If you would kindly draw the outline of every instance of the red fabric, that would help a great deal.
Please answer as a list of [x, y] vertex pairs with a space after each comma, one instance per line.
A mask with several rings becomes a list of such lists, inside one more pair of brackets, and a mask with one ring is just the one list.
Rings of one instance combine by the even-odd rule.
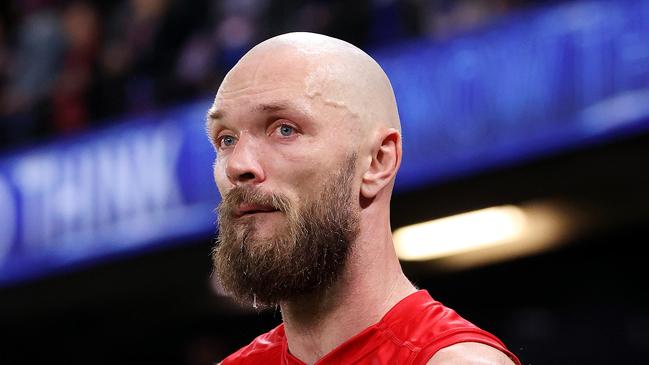
[[[493, 347], [507, 354], [517, 365], [521, 364], [514, 354], [507, 350], [504, 344], [493, 335], [477, 327], [461, 317], [457, 313], [431, 298], [427, 291], [421, 290], [405, 298], [396, 305], [379, 321], [345, 342], [316, 362], [315, 365], [353, 364], [390, 365], [398, 364], [423, 365], [440, 349], [462, 342], [479, 342]], [[225, 359], [221, 365], [275, 364], [288, 365], [304, 365], [304, 363], [289, 353], [283, 324], [258, 337], [249, 344]]]

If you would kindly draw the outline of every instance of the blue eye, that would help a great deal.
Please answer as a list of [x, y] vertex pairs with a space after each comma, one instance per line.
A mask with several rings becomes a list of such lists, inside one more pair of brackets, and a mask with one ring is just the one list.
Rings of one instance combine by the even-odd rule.
[[236, 144], [236, 138], [233, 136], [229, 135], [225, 135], [220, 138], [221, 144], [224, 147], [230, 147]]
[[293, 127], [289, 125], [284, 124], [280, 126], [279, 129], [281, 135], [286, 137], [291, 136], [294, 132], [295, 131]]

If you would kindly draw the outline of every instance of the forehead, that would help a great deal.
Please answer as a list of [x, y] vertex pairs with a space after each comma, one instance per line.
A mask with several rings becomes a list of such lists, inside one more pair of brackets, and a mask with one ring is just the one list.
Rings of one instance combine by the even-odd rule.
[[311, 72], [308, 61], [303, 58], [290, 55], [284, 51], [280, 51], [244, 57], [228, 74], [223, 81], [218, 91], [211, 112], [218, 112], [219, 117], [231, 110], [245, 109], [246, 110], [267, 111], [278, 108], [264, 107], [270, 105], [288, 107], [292, 106], [302, 108], [306, 107], [304, 98], [309, 73]]
[[327, 120], [336, 119], [336, 114], [343, 111], [338, 104], [330, 98], [334, 95], [332, 87], [337, 83], [331, 73], [322, 67], [321, 59], [308, 57], [302, 54], [288, 53], [281, 50], [277, 52], [270, 52], [252, 57], [245, 57], [228, 74], [219, 88], [213, 105], [208, 114], [208, 120], [222, 121], [226, 120], [230, 123], [236, 123], [239, 118], [251, 112], [266, 112], [281, 111], [298, 113], [311, 119], [320, 119], [324, 116]]
[[275, 114], [282, 114], [286, 117], [294, 118], [299, 116], [301, 120], [305, 117], [310, 118], [315, 114], [313, 106], [307, 98], [300, 97], [299, 93], [295, 92], [297, 88], [287, 87], [276, 86], [256, 87], [249, 87], [238, 92], [226, 93], [218, 93], [213, 105], [208, 111], [208, 116], [207, 120], [209, 128], [215, 125], [226, 124], [230, 127], [235, 127], [241, 122], [255, 120], [256, 116]]
[[257, 51], [253, 50], [243, 58], [226, 76], [218, 91], [213, 105], [208, 114], [208, 129], [223, 124], [234, 127], [241, 122], [253, 120], [251, 112], [269, 112], [282, 110], [286, 114], [291, 111], [296, 118], [319, 124], [341, 123], [346, 124], [351, 128], [358, 123], [343, 123], [345, 121], [358, 119], [359, 115], [353, 94], [357, 92], [356, 88], [349, 87], [349, 76], [344, 71], [344, 63], [329, 55], [307, 53], [290, 48], [274, 47]]
[[303, 89], [307, 76], [313, 72], [309, 58], [293, 50], [280, 48], [276, 49], [263, 49], [256, 51], [252, 51], [241, 59], [233, 69], [227, 74], [220, 87], [217, 96], [233, 96], [247, 91], [258, 92], [278, 89]]

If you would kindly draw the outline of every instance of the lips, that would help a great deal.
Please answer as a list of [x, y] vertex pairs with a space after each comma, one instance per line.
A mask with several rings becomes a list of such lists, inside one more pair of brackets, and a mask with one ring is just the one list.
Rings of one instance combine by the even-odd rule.
[[278, 211], [277, 209], [271, 206], [245, 203], [240, 205], [235, 209], [234, 214], [237, 218], [246, 216], [258, 213], [268, 213]]

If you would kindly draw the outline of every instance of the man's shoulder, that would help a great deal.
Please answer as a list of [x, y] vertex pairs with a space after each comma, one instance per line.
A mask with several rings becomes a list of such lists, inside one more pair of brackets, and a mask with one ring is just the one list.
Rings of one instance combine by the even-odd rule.
[[398, 338], [407, 339], [410, 343], [422, 348], [417, 360], [421, 362], [428, 360], [428, 364], [439, 365], [467, 364], [494, 365], [511, 365], [515, 363], [509, 357], [515, 359], [514, 355], [509, 352], [503, 342], [492, 334], [482, 329], [465, 319], [452, 309], [435, 300], [426, 291], [419, 291], [413, 299], [403, 303], [403, 307], [397, 310], [403, 310], [391, 330]]
[[491, 346], [475, 342], [464, 342], [449, 346], [438, 351], [427, 363], [427, 365], [457, 365], [461, 364], [466, 365], [514, 365], [515, 363], [503, 352]]
[[462, 334], [469, 332], [482, 332], [476, 326], [462, 317], [458, 313], [432, 298], [426, 290], [420, 290], [402, 301], [393, 308], [384, 320], [391, 331], [397, 338], [407, 340], [420, 347], [425, 347], [439, 343], [440, 339], [449, 340], [456, 338], [447, 336], [454, 333]]
[[285, 339], [283, 325], [279, 325], [270, 331], [258, 336], [248, 344], [224, 359], [220, 364], [224, 365], [269, 363], [279, 361]]

